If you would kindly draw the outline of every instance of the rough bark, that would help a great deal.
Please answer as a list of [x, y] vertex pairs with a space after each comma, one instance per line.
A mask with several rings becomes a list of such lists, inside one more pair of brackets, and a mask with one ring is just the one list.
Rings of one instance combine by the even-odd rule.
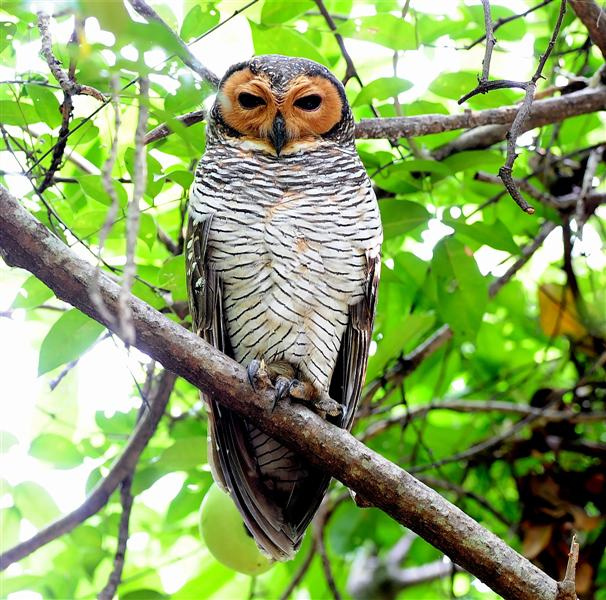
[[[400, 117], [373, 119], [366, 119], [356, 125], [356, 138], [387, 138], [414, 137], [458, 129], [467, 129], [493, 124], [499, 135], [491, 143], [504, 139], [507, 128], [497, 126], [512, 124], [519, 107], [515, 105], [480, 111], [468, 111], [455, 115], [424, 115], [413, 117]], [[534, 102], [531, 108], [528, 120], [525, 125], [525, 130], [557, 122], [570, 117], [606, 109], [606, 88], [598, 88], [584, 90], [555, 98], [550, 98]]]
[[606, 11], [602, 8], [593, 0], [567, 0], [577, 16], [587, 28], [592, 42], [599, 48], [605, 59], [606, 57]]
[[[347, 432], [330, 424], [303, 407], [280, 402], [272, 413], [273, 394], [271, 390], [252, 391], [244, 368], [134, 296], [130, 301], [136, 335], [136, 347], [194, 385], [252, 421], [260, 428], [283, 442], [341, 481], [369, 503], [378, 507], [399, 522], [417, 533], [506, 599], [517, 600], [555, 600], [557, 592], [556, 582], [463, 512], [405, 471], [365, 446]], [[56, 295], [107, 326], [90, 300], [89, 289], [95, 268], [76, 255], [20, 205], [4, 188], [0, 187], [0, 251], [9, 265], [26, 268], [52, 289]], [[120, 288], [107, 277], [102, 277], [99, 286], [106, 305], [115, 312]]]
[[[462, 151], [468, 147], [487, 147], [505, 138], [508, 127], [514, 120], [518, 107], [518, 105], [480, 111], [466, 111], [456, 115], [431, 114], [409, 117], [391, 117], [361, 120], [355, 127], [356, 137], [360, 139], [396, 139], [401, 137], [410, 138], [460, 129], [478, 128], [461, 135], [474, 135], [473, 139], [459, 142]], [[566, 118], [606, 109], [606, 88], [595, 88], [534, 102], [530, 114], [525, 130], [560, 121]], [[171, 133], [169, 125], [165, 123], [148, 132], [145, 138], [146, 144], [160, 140]], [[198, 110], [175, 118], [188, 127], [205, 119], [205, 111]]]

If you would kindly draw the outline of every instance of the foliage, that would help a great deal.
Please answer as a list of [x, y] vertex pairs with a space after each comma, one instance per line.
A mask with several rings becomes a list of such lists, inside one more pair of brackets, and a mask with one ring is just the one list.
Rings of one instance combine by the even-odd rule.
[[[496, 411], [461, 412], [433, 410], [413, 420], [406, 416], [428, 402], [501, 400], [519, 406], [588, 413], [604, 409], [604, 365], [597, 361], [605, 350], [606, 262], [600, 253], [606, 236], [603, 207], [590, 217], [582, 232], [565, 226], [570, 217], [529, 197], [537, 212], [526, 216], [498, 186], [475, 179], [478, 171], [495, 174], [505, 159], [504, 141], [489, 149], [454, 153], [438, 162], [432, 153], [461, 134], [446, 132], [414, 139], [359, 141], [358, 150], [377, 189], [385, 231], [383, 270], [368, 381], [380, 381], [374, 397], [366, 397], [354, 432], [362, 436], [386, 420], [390, 423], [367, 443], [391, 460], [418, 473], [470, 515], [530, 557], [554, 577], [561, 577], [570, 529], [578, 531], [582, 547], [578, 584], [585, 597], [606, 598], [606, 564], [599, 565], [605, 539], [604, 422], [557, 423], [534, 419], [511, 432], [521, 415]], [[137, 279], [132, 292], [187, 325], [182, 247], [184, 214], [194, 166], [204, 148], [204, 123], [185, 128], [173, 117], [202, 107], [211, 99], [212, 89], [182, 64], [176, 38], [158, 23], [142, 23], [121, 2], [56, 1], [54, 23], [54, 52], [66, 69], [73, 60], [76, 81], [110, 95], [112, 74], [119, 77], [121, 130], [114, 132], [112, 108], [88, 96], [77, 96], [65, 155], [50, 188], [36, 192], [50, 166], [61, 123], [62, 92], [42, 61], [30, 66], [22, 57], [39, 51], [36, 16], [28, 2], [5, 1], [1, 8], [0, 60], [15, 81], [0, 86], [2, 185], [19, 192], [26, 207], [68, 244], [94, 260], [110, 202], [100, 175], [117, 134], [118, 154], [112, 177], [120, 211], [101, 252], [104, 268], [119, 276], [125, 261], [125, 215], [132, 188], [138, 74], [150, 74], [149, 129], [169, 120], [174, 133], [147, 146], [147, 182], [136, 249]], [[120, 598], [249, 598], [278, 598], [312, 549], [311, 532], [294, 562], [278, 565], [253, 581], [213, 561], [198, 535], [198, 506], [213, 481], [206, 462], [206, 423], [196, 389], [179, 379], [173, 392], [169, 411], [141, 458], [133, 480], [134, 508]], [[476, 86], [484, 45], [462, 49], [485, 34], [481, 5], [449, 2], [445, 13], [415, 1], [402, 19], [403, 1], [330, 0], [324, 2], [352, 55], [363, 86], [353, 77], [345, 88], [356, 118], [404, 116], [456, 112], [456, 100]], [[120, 411], [86, 410], [87, 398], [78, 393], [79, 357], [105, 343], [102, 327], [60, 301], [35, 278], [2, 269], [13, 298], [7, 315], [19, 318], [39, 353], [38, 372], [43, 383], [27, 433], [3, 432], [1, 445], [9, 460], [20, 446], [51, 472], [86, 468], [88, 492], [105, 475], [135, 425], [145, 378], [144, 368], [134, 366], [137, 382]], [[3, 594], [29, 590], [45, 598], [88, 598], [102, 590], [112, 568], [121, 509], [118, 492], [97, 515], [2, 574]], [[335, 38], [313, 1], [257, 0], [234, 20], [258, 53], [282, 53], [315, 59], [343, 78], [347, 64]], [[604, 141], [605, 117], [589, 113], [523, 135], [514, 174], [555, 197], [579, 191], [591, 148]], [[352, 564], [365, 551], [384, 557], [405, 532], [378, 509], [359, 509], [333, 485], [339, 501], [326, 526], [326, 546], [337, 588], [344, 592]], [[530, 78], [547, 43], [559, 8], [556, 1], [498, 29], [492, 77]], [[12, 499], [0, 509], [3, 550], [59, 517], [58, 489], [25, 479], [2, 482], [2, 492]], [[186, 0], [183, 6], [157, 1], [151, 5], [187, 43], [211, 33], [216, 53], [222, 50], [222, 22], [245, 3]], [[581, 22], [569, 11], [541, 87], [595, 74], [602, 63]], [[496, 597], [466, 573], [419, 584], [399, 597]], [[454, 335], [400, 382], [379, 379], [444, 323]], [[558, 226], [528, 263], [493, 296], [488, 289], [550, 220]], [[315, 558], [299, 586], [309, 598], [330, 596], [320, 559]], [[522, 98], [518, 91], [506, 89], [472, 97], [465, 107], [478, 110], [512, 104]], [[405, 568], [440, 560], [440, 553], [418, 538], [406, 557]], [[457, 460], [448, 460], [477, 443], [509, 432], [486, 449]], [[76, 44], [66, 43], [74, 25], [74, 9], [88, 18]], [[516, 14], [504, 3], [492, 6], [494, 20]], [[606, 163], [599, 163], [594, 178], [603, 194]], [[537, 3], [519, 1], [517, 13]], [[562, 241], [568, 234], [574, 245], [572, 251]], [[171, 490], [159, 503], [157, 490]]]

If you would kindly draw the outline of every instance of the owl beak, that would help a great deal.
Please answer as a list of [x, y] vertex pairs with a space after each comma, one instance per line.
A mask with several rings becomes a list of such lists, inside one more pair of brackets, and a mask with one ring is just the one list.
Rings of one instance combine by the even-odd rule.
[[276, 153], [279, 157], [282, 148], [287, 140], [286, 124], [284, 118], [280, 112], [278, 112], [273, 122], [269, 137], [276, 151]]

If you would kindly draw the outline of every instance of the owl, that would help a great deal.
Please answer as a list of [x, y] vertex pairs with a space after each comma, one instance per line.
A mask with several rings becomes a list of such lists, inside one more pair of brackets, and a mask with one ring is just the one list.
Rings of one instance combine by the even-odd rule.
[[[314, 61], [269, 54], [232, 66], [222, 78], [214, 104], [208, 115], [206, 147], [190, 191], [186, 253], [189, 300], [194, 329], [203, 339], [247, 367], [252, 389], [259, 385], [272, 386], [276, 398], [306, 403], [337, 426], [350, 429], [364, 381], [375, 308], [380, 267], [381, 221], [375, 194], [354, 146], [354, 122], [342, 84], [324, 67]], [[330, 477], [244, 418], [206, 397], [209, 419], [209, 460], [216, 482], [229, 492], [260, 549], [278, 561], [292, 558], [329, 485]]]

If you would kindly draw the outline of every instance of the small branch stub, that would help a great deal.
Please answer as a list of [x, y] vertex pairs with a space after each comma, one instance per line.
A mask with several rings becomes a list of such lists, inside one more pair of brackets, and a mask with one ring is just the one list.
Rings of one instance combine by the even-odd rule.
[[571, 545], [568, 557], [568, 561], [564, 579], [558, 583], [558, 594], [555, 600], [577, 600], [576, 589], [576, 566], [578, 562], [579, 554], [579, 545], [576, 539], [576, 533], [572, 538]]

